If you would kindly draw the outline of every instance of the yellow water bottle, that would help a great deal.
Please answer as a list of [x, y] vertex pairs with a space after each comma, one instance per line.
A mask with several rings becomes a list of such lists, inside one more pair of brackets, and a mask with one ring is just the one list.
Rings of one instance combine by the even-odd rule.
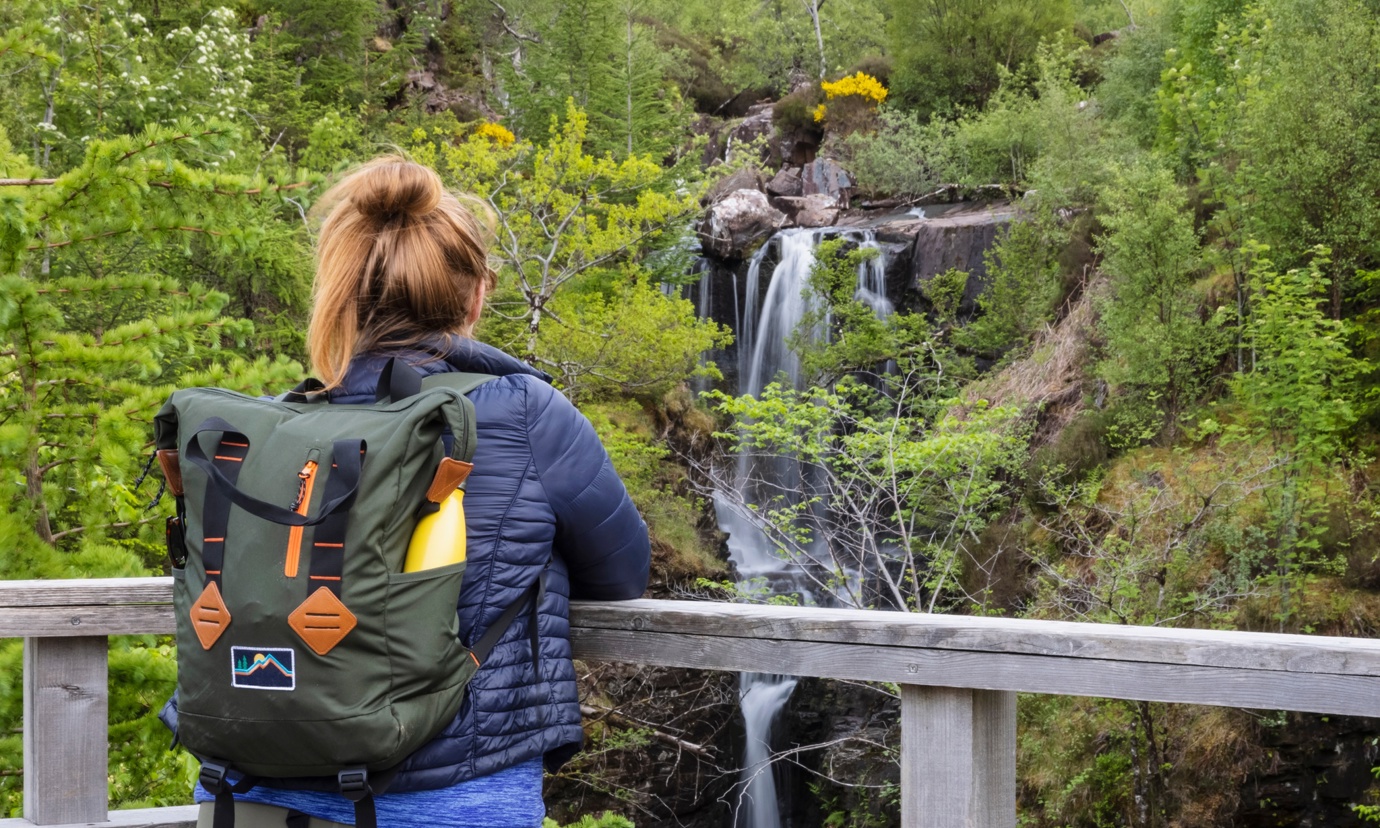
[[457, 488], [440, 502], [436, 511], [426, 515], [419, 520], [410, 541], [405, 560], [403, 571], [408, 572], [435, 568], [460, 562], [465, 559], [466, 545], [466, 530], [463, 506], [463, 489]]

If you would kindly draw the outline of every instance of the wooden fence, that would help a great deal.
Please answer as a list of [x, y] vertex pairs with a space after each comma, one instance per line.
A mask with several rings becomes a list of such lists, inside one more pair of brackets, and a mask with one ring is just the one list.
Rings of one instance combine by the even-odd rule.
[[[901, 687], [902, 828], [1015, 828], [1015, 786], [1016, 692], [1029, 692], [1380, 717], [1380, 640], [1156, 628], [989, 618], [651, 600], [613, 603], [574, 603], [571, 614], [574, 651], [579, 659], [897, 683]], [[195, 807], [107, 812], [107, 639], [110, 635], [172, 632], [171, 579], [146, 579], [0, 582], [0, 637], [24, 638], [24, 819], [0, 820], [0, 828], [39, 825], [114, 825], [144, 828], [193, 826]]]

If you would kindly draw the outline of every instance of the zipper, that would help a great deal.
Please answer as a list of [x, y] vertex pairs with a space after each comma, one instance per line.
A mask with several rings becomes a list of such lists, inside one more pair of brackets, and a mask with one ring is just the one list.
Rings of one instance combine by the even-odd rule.
[[[298, 493], [291, 509], [301, 515], [307, 515], [319, 462], [311, 458], [298, 473], [299, 483]], [[298, 572], [304, 526], [291, 526], [287, 546], [284, 573], [287, 578], [295, 578]]]

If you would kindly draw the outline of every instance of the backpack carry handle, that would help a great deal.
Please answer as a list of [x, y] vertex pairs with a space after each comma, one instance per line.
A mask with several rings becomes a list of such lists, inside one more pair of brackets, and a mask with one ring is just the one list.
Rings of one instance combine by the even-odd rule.
[[[452, 438], [451, 457], [468, 463], [472, 458], [477, 437], [473, 404], [464, 396], [478, 386], [497, 377], [492, 375], [463, 372], [442, 372], [426, 376], [400, 357], [392, 357], [386, 362], [379, 376], [375, 391], [375, 403], [380, 404], [396, 402], [435, 388], [451, 388], [460, 394], [456, 399], [464, 414], [458, 422], [451, 421]], [[445, 416], [450, 420], [453, 415], [448, 411]]]
[[213, 417], [202, 422], [189, 438], [185, 456], [206, 473], [210, 484], [220, 494], [255, 516], [284, 526], [314, 526], [323, 522], [338, 510], [349, 508], [357, 494], [365, 445], [363, 440], [338, 440], [333, 443], [332, 459], [336, 466], [335, 472], [346, 489], [344, 493], [322, 504], [318, 513], [314, 518], [277, 505], [259, 500], [243, 492], [217, 468], [205, 454], [197, 437], [204, 432], [243, 435], [237, 428], [222, 419]]

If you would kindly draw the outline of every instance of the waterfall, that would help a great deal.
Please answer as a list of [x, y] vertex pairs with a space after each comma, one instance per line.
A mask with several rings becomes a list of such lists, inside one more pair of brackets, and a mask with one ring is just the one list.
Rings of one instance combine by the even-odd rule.
[[[782, 230], [759, 249], [749, 263], [745, 293], [737, 328], [739, 369], [737, 394], [756, 395], [782, 373], [798, 389], [800, 380], [799, 359], [786, 343], [811, 308], [804, 293], [820, 240], [840, 234], [860, 247], [879, 249], [872, 231], [829, 228]], [[827, 603], [832, 596], [816, 596], [810, 581], [793, 562], [778, 554], [772, 541], [758, 529], [738, 503], [760, 502], [767, 493], [750, 490], [752, 480], [764, 480], [772, 493], [800, 492], [810, 471], [792, 457], [756, 459], [739, 456], [732, 492], [717, 491], [713, 498], [720, 530], [728, 536], [729, 555], [742, 583], [764, 584], [770, 594], [796, 595], [803, 604]], [[782, 828], [770, 745], [773, 726], [798, 682], [795, 677], [746, 672], [740, 676], [740, 702], [744, 720], [745, 737], [740, 804], [736, 819], [737, 828]], [[884, 251], [859, 267], [856, 297], [884, 317], [893, 311], [886, 292]], [[765, 294], [759, 302], [761, 270], [771, 251], [777, 253]], [[809, 555], [826, 566], [827, 551]], [[827, 325], [812, 333], [813, 337], [825, 336]]]

